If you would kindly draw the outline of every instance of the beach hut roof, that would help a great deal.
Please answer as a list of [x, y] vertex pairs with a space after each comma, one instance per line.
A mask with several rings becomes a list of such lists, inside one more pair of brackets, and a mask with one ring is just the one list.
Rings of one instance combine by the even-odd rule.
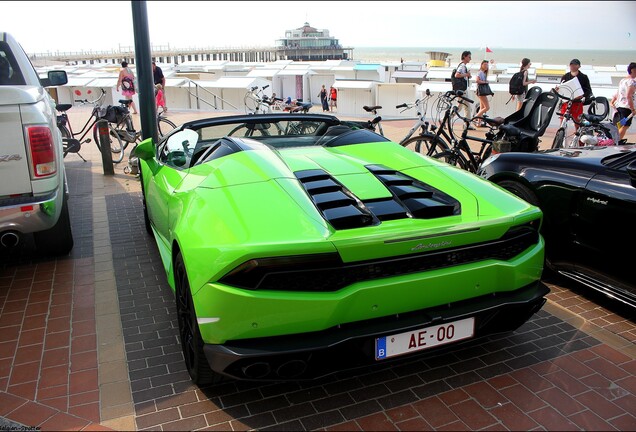
[[240, 88], [247, 89], [253, 86], [258, 85], [258, 86], [271, 85], [271, 81], [258, 77], [241, 77], [225, 76], [227, 77], [222, 77], [215, 81], [196, 81], [197, 84], [203, 87], [220, 88]]
[[381, 65], [377, 63], [373, 63], [375, 64], [356, 64], [353, 68], [353, 70], [362, 71], [376, 71], [380, 69]]
[[332, 86], [338, 89], [344, 88], [357, 89], [370, 89], [373, 85], [375, 81], [351, 80], [336, 80]]
[[97, 78], [92, 81], [91, 80], [89, 84], [86, 84], [87, 87], [100, 87], [109, 88], [116, 87], [118, 79], [118, 77], [100, 77], [102, 78]]
[[393, 72], [392, 77], [397, 78], [419, 78], [423, 79], [427, 76], [428, 72], [426, 71], [397, 71]]
[[69, 74], [68, 78], [68, 82], [64, 85], [67, 86], [78, 87], [85, 86], [89, 83], [95, 79], [96, 78], [90, 77], [84, 77], [70, 76]]
[[433, 69], [429, 70], [426, 76], [427, 79], [445, 79], [450, 77], [452, 69], [450, 69], [446, 70], [446, 69], [442, 70], [435, 68], [437, 69]]
[[277, 74], [281, 72], [281, 69], [262, 69], [258, 68], [260, 69], [255, 69], [251, 71], [246, 75], [249, 77], [272, 77]]

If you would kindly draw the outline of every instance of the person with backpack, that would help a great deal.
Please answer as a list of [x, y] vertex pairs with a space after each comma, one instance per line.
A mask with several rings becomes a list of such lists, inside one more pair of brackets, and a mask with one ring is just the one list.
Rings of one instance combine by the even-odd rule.
[[121, 65], [122, 67], [119, 74], [116, 90], [119, 91], [121, 90], [122, 95], [127, 99], [133, 100], [130, 105], [133, 110], [133, 114], [138, 114], [138, 112], [135, 104], [133, 98], [136, 92], [134, 83], [135, 77], [131, 69], [126, 61], [122, 61]]
[[528, 88], [528, 84], [532, 84], [536, 83], [536, 79], [528, 80], [528, 70], [532, 64], [529, 58], [522, 58], [521, 64], [519, 72], [515, 73], [511, 79], [509, 85], [509, 91], [512, 96], [517, 102], [516, 110], [519, 111], [523, 104]]
[[[454, 69], [451, 78], [453, 90], [460, 90], [464, 92], [464, 96], [469, 99], [473, 99], [469, 91], [469, 81], [471, 77], [471, 74], [466, 65], [471, 61], [472, 56], [470, 51], [463, 51], [461, 57], [461, 61], [456, 69]], [[472, 118], [471, 107], [466, 103], [460, 105], [464, 111], [464, 116], [467, 118]], [[469, 125], [468, 130], [475, 130], [475, 128]]]

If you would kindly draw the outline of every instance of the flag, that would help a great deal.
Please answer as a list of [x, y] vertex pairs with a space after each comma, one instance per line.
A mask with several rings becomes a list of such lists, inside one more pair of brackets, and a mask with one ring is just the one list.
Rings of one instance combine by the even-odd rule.
[[486, 53], [492, 53], [493, 52], [490, 48], [486, 47]]

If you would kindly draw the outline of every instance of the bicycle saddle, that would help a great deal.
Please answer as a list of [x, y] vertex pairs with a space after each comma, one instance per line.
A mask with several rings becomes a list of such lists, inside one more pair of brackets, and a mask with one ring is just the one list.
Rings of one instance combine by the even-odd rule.
[[505, 119], [499, 116], [498, 117], [492, 118], [487, 117], [483, 117], [483, 121], [492, 126], [502, 126], [505, 121]]
[[57, 104], [56, 106], [56, 110], [62, 112], [64, 112], [70, 109], [74, 105], [70, 104]]
[[121, 104], [126, 105], [128, 107], [133, 101], [129, 99], [120, 99], [118, 102]]
[[372, 106], [370, 107], [365, 105], [363, 108], [365, 111], [370, 112], [374, 111], [378, 109], [382, 109], [382, 106]]

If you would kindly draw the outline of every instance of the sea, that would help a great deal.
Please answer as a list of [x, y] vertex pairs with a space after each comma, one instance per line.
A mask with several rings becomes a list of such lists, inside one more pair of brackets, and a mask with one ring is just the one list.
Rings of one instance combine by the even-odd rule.
[[573, 58], [579, 59], [582, 65], [599, 66], [611, 66], [626, 65], [632, 62], [636, 62], [636, 52], [632, 50], [601, 50], [525, 49], [487, 47], [493, 52], [486, 52], [486, 47], [468, 47], [464, 48], [436, 47], [419, 48], [415, 47], [354, 47], [352, 59], [364, 62], [411, 62], [428, 62], [430, 58], [426, 51], [438, 51], [450, 53], [451, 64], [457, 64], [461, 59], [461, 53], [465, 50], [471, 51], [473, 63], [483, 60], [493, 60], [497, 63], [519, 64], [524, 57], [529, 58], [534, 64], [551, 65], [568, 65]]

